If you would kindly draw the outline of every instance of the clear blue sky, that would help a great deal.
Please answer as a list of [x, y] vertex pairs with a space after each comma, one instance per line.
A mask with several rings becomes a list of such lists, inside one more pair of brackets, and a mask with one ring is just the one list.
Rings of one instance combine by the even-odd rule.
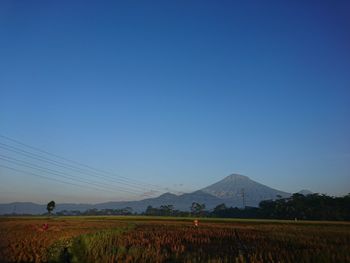
[[[231, 173], [242, 173], [257, 181], [284, 191], [295, 192], [305, 188], [317, 192], [338, 195], [350, 192], [350, 1], [123, 1], [0, 1], [0, 133], [59, 155], [117, 173], [122, 176], [184, 191], [196, 190], [221, 179]], [[75, 187], [67, 186], [0, 168], [0, 202], [15, 201], [27, 201], [46, 202], [50, 194], [59, 201], [94, 202], [129, 198], [127, 195], [88, 191]]]

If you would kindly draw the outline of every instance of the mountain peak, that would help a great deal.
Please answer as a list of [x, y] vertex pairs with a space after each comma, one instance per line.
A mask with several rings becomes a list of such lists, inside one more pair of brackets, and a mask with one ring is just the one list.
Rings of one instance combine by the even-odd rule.
[[287, 197], [291, 194], [284, 192], [269, 187], [259, 183], [252, 180], [248, 177], [240, 174], [231, 174], [223, 179], [205, 188], [201, 189], [203, 192], [207, 193], [224, 200], [228, 200], [228, 202], [235, 203], [241, 202], [241, 204], [245, 203], [245, 205], [252, 206], [257, 206], [261, 200], [265, 200], [274, 199], [279, 195], [283, 197]]
[[236, 174], [234, 173], [230, 175], [229, 175], [223, 179], [226, 180], [231, 180], [242, 179], [246, 179], [250, 180], [250, 178], [246, 176], [240, 174]]

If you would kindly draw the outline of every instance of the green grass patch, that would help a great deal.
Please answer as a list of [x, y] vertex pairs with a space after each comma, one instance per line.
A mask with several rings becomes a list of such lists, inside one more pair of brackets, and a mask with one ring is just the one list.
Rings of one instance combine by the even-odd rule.
[[84, 234], [69, 240], [60, 240], [48, 249], [49, 258], [49, 262], [54, 263], [69, 262], [75, 263], [86, 262], [84, 263], [102, 262], [106, 262], [124, 252], [123, 248], [117, 248], [115, 245], [118, 241], [121, 235], [134, 228], [134, 224], [130, 224], [125, 227], [121, 227], [99, 231], [94, 233]]

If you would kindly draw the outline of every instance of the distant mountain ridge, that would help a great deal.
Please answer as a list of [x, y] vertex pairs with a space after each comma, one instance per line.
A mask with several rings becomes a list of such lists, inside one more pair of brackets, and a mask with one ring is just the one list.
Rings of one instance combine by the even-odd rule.
[[[138, 201], [108, 202], [96, 204], [81, 204], [67, 203], [57, 204], [55, 211], [70, 210], [74, 210], [85, 211], [92, 208], [101, 209], [121, 209], [127, 207], [131, 207], [136, 212], [143, 212], [148, 206], [159, 207], [162, 205], [174, 205], [174, 208], [183, 211], [188, 211], [193, 202], [204, 203], [207, 209], [212, 209], [219, 204], [224, 203], [228, 206], [238, 207], [249, 206], [257, 207], [262, 200], [274, 199], [282, 197], [288, 197], [292, 194], [286, 192], [280, 191], [254, 181], [246, 176], [238, 174], [231, 174], [218, 182], [196, 191], [179, 195], [169, 193], [165, 193], [157, 197], [145, 199]], [[46, 205], [42, 205], [28, 202], [15, 202], [17, 203], [0, 204], [0, 214], [9, 214], [13, 213], [24, 214], [41, 214], [46, 212]]]

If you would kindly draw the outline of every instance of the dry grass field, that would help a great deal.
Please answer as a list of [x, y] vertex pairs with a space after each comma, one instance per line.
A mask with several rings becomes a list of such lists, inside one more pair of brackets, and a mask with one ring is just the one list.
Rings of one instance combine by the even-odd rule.
[[206, 219], [200, 220], [198, 228], [193, 225], [191, 218], [131, 217], [113, 217], [92, 217], [30, 218], [0, 218], [0, 262], [7, 262], [178, 262], [346, 262], [350, 262], [350, 224], [346, 223], [326, 222], [300, 222], [278, 221], [248, 220], [216, 220]]

